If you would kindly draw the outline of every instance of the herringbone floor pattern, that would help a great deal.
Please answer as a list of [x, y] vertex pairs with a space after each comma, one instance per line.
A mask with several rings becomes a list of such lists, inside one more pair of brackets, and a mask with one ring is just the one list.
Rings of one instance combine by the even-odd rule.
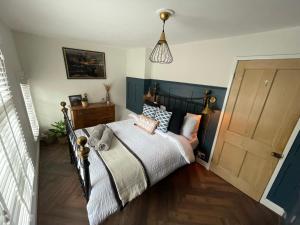
[[[178, 170], [168, 177], [151, 188], [142, 195], [130, 203], [121, 211], [108, 218], [103, 225], [196, 225], [279, 225], [279, 217], [260, 204], [254, 201], [226, 182], [212, 173], [206, 170], [198, 164], [194, 163]], [[88, 224], [84, 197], [75, 171], [69, 163], [67, 145], [41, 146], [40, 168], [39, 189], [38, 221], [40, 225], [84, 225]]]

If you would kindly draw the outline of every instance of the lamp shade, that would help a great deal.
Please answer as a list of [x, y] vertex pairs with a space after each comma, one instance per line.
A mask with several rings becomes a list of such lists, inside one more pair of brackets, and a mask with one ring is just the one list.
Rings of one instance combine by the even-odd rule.
[[172, 63], [173, 62], [173, 58], [169, 48], [168, 44], [166, 40], [164, 31], [162, 31], [160, 38], [160, 39], [155, 46], [151, 53], [149, 58], [151, 62], [155, 63], [168, 64]]

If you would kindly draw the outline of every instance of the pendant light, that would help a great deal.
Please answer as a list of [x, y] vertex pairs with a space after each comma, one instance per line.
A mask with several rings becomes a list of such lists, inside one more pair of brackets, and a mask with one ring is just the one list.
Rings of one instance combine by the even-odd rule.
[[168, 44], [166, 40], [165, 31], [164, 33], [165, 22], [170, 16], [174, 14], [174, 12], [173, 10], [165, 9], [160, 9], [162, 10], [158, 10], [158, 12], [160, 16], [160, 18], [163, 22], [163, 29], [159, 40], [152, 51], [149, 58], [152, 63], [170, 64], [171, 63], [173, 62], [173, 58], [169, 48]]

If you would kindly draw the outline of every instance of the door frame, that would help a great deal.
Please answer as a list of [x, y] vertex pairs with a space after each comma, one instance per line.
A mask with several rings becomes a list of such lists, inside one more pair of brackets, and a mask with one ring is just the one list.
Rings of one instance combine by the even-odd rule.
[[[232, 65], [230, 77], [222, 108], [218, 123], [217, 129], [215, 135], [207, 167], [208, 171], [210, 168], [212, 159], [216, 146], [217, 139], [219, 135], [221, 125], [224, 115], [225, 110], [228, 100], [229, 95], [232, 85], [234, 79], [235, 71], [239, 61], [248, 60], [274, 59], [291, 59], [300, 58], [300, 53], [293, 54], [286, 54], [268, 55], [264, 55], [242, 56], [236, 56]], [[260, 203], [264, 205], [268, 208], [276, 213], [281, 216], [284, 214], [284, 209], [279, 206], [266, 198], [277, 176], [282, 165], [283, 164], [290, 149], [290, 142], [294, 142], [294, 139], [292, 140], [294, 133], [297, 128], [300, 129], [300, 124], [299, 120], [294, 131], [293, 132], [285, 148], [283, 153], [283, 157], [277, 164], [269, 182], [268, 183], [263, 195], [260, 201]]]

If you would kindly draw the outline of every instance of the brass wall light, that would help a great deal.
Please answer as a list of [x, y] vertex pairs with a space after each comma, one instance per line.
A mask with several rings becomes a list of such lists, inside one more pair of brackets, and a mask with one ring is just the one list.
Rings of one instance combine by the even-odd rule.
[[217, 100], [215, 96], [210, 95], [211, 93], [211, 91], [210, 90], [206, 90], [205, 95], [204, 101], [205, 105], [204, 109], [202, 110], [202, 114], [207, 115], [212, 113], [213, 111], [211, 107], [216, 101]]
[[175, 12], [173, 10], [167, 9], [163, 9], [156, 11], [159, 13], [160, 17], [160, 18], [163, 22], [163, 29], [159, 40], [152, 51], [149, 58], [152, 63], [169, 64], [173, 62], [173, 58], [169, 48], [168, 44], [166, 40], [165, 31], [164, 33], [165, 22], [170, 16], [174, 15]]

